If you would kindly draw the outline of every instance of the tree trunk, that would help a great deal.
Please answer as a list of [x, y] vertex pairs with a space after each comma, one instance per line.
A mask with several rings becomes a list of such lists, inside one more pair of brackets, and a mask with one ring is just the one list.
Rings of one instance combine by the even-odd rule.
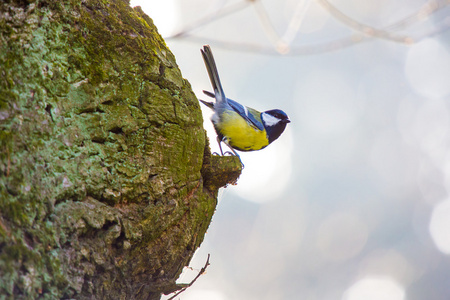
[[0, 4], [0, 293], [10, 299], [54, 298], [101, 299], [159, 299], [161, 294], [176, 290], [175, 281], [201, 243], [215, 209], [218, 188], [236, 180], [241, 170], [239, 159], [232, 157], [222, 158], [211, 156], [202, 123], [202, 117], [198, 102], [187, 81], [183, 79], [172, 55], [149, 18], [138, 8], [133, 9], [124, 0], [67, 0], [63, 1], [3, 0]]

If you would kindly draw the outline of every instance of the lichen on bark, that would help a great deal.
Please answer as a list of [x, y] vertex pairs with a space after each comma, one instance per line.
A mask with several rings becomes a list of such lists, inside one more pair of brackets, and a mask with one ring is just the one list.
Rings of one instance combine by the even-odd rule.
[[202, 123], [202, 118], [198, 102], [187, 81], [183, 79], [173, 56], [158, 33], [150, 18], [139, 8], [131, 8], [126, 0], [11, 1], [0, 2], [0, 294], [10, 299], [61, 298], [159, 299], [160, 294], [176, 290], [175, 281], [202, 241], [215, 209], [218, 188], [236, 181], [242, 168], [237, 158], [220, 158], [211, 156]]

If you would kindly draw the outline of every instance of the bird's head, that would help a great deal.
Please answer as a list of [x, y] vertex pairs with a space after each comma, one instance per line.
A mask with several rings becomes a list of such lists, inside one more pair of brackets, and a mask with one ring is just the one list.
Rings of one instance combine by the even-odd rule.
[[266, 111], [261, 113], [261, 118], [267, 133], [268, 141], [269, 139], [269, 144], [278, 138], [286, 128], [287, 123], [291, 123], [287, 115], [284, 111], [277, 109]]

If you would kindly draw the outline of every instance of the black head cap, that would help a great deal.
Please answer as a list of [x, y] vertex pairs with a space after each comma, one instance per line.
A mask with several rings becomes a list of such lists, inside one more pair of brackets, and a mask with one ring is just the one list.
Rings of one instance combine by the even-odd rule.
[[290, 121], [287, 115], [284, 111], [277, 109], [266, 111], [261, 114], [261, 118], [267, 133], [268, 141], [269, 139], [269, 144], [275, 140], [282, 134], [286, 127], [286, 124], [291, 122]]

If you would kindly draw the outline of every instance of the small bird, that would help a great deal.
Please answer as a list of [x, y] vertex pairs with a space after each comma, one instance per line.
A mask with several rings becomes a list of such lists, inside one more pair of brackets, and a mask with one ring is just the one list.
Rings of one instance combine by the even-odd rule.
[[281, 110], [276, 109], [260, 112], [254, 109], [244, 106], [233, 100], [226, 98], [221, 83], [213, 55], [209, 45], [204, 45], [201, 51], [214, 92], [202, 91], [209, 97], [215, 98], [215, 102], [200, 101], [214, 111], [214, 113], [211, 119], [217, 134], [217, 139], [222, 156], [223, 154], [221, 142], [225, 143], [231, 150], [234, 154], [240, 158], [235, 149], [241, 151], [253, 151], [263, 149], [279, 137], [283, 132], [290, 121], [286, 113]]

